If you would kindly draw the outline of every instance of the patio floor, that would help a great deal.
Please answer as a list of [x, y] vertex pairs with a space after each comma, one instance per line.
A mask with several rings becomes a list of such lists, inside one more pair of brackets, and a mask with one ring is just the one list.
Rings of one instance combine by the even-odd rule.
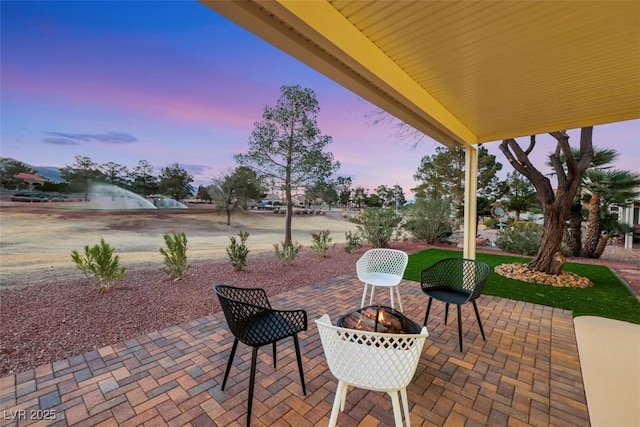
[[[30, 425], [109, 426], [167, 425], [176, 426], [245, 426], [251, 348], [239, 345], [226, 390], [219, 389], [233, 339], [221, 312], [213, 315], [0, 379], [0, 408], [4, 409], [0, 426]], [[463, 307], [464, 353], [459, 352], [455, 311], [451, 309], [449, 326], [443, 325], [444, 305], [434, 302], [428, 325], [430, 333], [414, 378], [408, 389], [412, 426], [468, 425], [586, 426], [590, 424], [571, 313], [565, 310], [483, 295], [477, 300], [488, 341], [481, 338], [471, 306]], [[328, 370], [314, 320], [328, 312], [334, 323], [338, 316], [358, 307], [363, 287], [354, 276], [333, 279], [272, 297], [274, 308], [306, 308], [309, 320], [309, 330], [299, 336], [308, 395], [302, 396], [292, 340], [285, 340], [278, 345], [278, 369], [274, 371], [269, 347], [260, 349], [252, 421], [253, 426], [304, 426], [327, 425], [337, 382]], [[338, 416], [338, 426], [393, 426], [392, 402], [386, 394], [354, 389], [348, 393], [345, 411]], [[427, 300], [416, 283], [402, 282], [401, 290], [405, 315], [422, 324]], [[386, 303], [389, 294], [379, 291], [380, 303]], [[52, 414], [55, 420], [34, 420]]]

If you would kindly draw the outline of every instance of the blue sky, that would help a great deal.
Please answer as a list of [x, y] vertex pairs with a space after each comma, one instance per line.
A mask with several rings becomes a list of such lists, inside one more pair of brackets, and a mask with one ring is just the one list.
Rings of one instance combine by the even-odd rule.
[[[412, 177], [419, 165], [421, 157], [433, 153], [437, 144], [430, 140], [413, 149], [411, 142], [397, 140], [391, 125], [373, 125], [365, 116], [376, 109], [372, 105], [195, 1], [16, 1], [0, 1], [1, 37], [0, 156], [14, 158], [36, 166], [63, 166], [73, 164], [75, 155], [88, 156], [97, 163], [116, 162], [132, 167], [140, 160], [146, 160], [159, 169], [177, 162], [194, 176], [196, 185], [210, 183], [211, 178], [235, 166], [232, 155], [247, 151], [247, 142], [255, 122], [261, 120], [262, 107], [276, 103], [281, 85], [297, 84], [314, 89], [320, 104], [319, 126], [323, 133], [332, 136], [333, 142], [328, 148], [343, 165], [338, 175], [353, 177], [354, 185], [372, 189], [380, 185], [400, 184], [407, 194], [416, 185]], [[596, 147], [613, 147], [622, 153], [616, 167], [640, 173], [640, 120], [594, 127], [594, 139]], [[543, 165], [545, 155], [554, 149], [554, 139], [540, 135], [535, 164]], [[487, 147], [509, 171], [507, 163], [494, 142]], [[569, 131], [575, 144], [579, 139], [579, 131]]]

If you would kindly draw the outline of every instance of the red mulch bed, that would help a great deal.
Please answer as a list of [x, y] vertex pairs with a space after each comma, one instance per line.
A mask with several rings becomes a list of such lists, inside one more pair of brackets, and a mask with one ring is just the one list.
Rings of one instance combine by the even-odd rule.
[[[191, 320], [207, 316], [221, 310], [212, 288], [214, 284], [222, 283], [241, 286], [264, 288], [270, 296], [335, 277], [355, 274], [355, 262], [367, 248], [349, 255], [339, 246], [324, 259], [309, 250], [302, 251], [292, 266], [283, 266], [273, 253], [263, 253], [250, 256], [246, 270], [235, 272], [227, 259], [196, 262], [182, 280], [173, 283], [161, 270], [160, 265], [131, 268], [123, 279], [109, 293], [99, 294], [93, 285], [79, 273], [71, 278], [51, 277], [51, 283], [23, 286], [30, 281], [26, 274], [23, 283], [0, 291], [0, 376], [16, 373], [50, 362], [63, 359]], [[411, 253], [427, 248], [423, 243], [395, 242], [392, 247]], [[589, 263], [606, 264], [614, 268], [635, 265], [607, 260], [588, 260]], [[569, 259], [574, 263], [585, 260]]]
[[[63, 359], [191, 320], [207, 316], [222, 309], [212, 289], [214, 284], [222, 283], [241, 286], [264, 288], [270, 296], [331, 278], [355, 273], [355, 263], [365, 249], [349, 255], [339, 245], [324, 259], [309, 250], [302, 251], [291, 266], [284, 266], [271, 252], [249, 256], [248, 267], [239, 273], [233, 270], [228, 259], [193, 263], [186, 276], [174, 283], [161, 271], [160, 266], [130, 269], [122, 280], [106, 294], [99, 294], [94, 286], [78, 272], [73, 278], [62, 280], [54, 278], [46, 285], [20, 286], [0, 291], [0, 376], [23, 371], [50, 362]], [[392, 245], [409, 253], [424, 249], [425, 245], [407, 242]]]

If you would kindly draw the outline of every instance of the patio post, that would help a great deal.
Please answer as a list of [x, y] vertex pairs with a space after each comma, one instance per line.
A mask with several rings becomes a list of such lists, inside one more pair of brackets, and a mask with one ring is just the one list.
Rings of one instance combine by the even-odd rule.
[[[633, 216], [634, 206], [633, 201], [629, 201], [627, 205], [622, 207], [622, 215], [621, 222], [626, 223], [629, 227], [633, 227]], [[624, 243], [624, 249], [633, 249], [633, 228], [632, 231], [625, 234]]]
[[478, 161], [478, 151], [475, 146], [467, 145], [465, 148], [465, 187], [464, 202], [463, 257], [469, 259], [476, 259], [476, 254], [477, 218], [477, 199], [476, 201], [477, 189]]

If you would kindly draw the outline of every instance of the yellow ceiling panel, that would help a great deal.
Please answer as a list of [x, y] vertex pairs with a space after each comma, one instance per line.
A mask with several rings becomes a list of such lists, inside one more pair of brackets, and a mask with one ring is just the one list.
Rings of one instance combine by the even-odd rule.
[[291, 1], [222, 2], [202, 0], [209, 6], [437, 140], [449, 146], [475, 143], [640, 117], [640, 1], [422, 1], [408, 2], [327, 0]]

